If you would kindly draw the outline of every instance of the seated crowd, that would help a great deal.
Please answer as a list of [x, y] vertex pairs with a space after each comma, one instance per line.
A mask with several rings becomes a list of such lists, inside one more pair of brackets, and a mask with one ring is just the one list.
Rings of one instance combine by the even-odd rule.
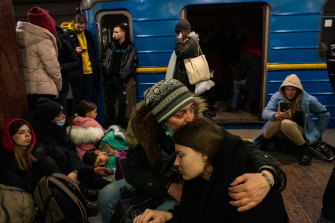
[[[32, 94], [28, 98], [30, 112], [27, 119], [13, 119], [3, 127], [0, 154], [0, 190], [4, 187], [15, 187], [23, 191], [29, 204], [26, 208], [22, 208], [25, 203], [21, 200], [8, 204], [6, 215], [1, 215], [4, 206], [0, 206], [0, 221], [5, 217], [4, 222], [33, 222], [37, 215], [32, 195], [39, 179], [54, 173], [62, 173], [80, 186], [82, 190], [99, 190], [98, 199], [102, 223], [110, 223], [117, 210], [124, 189], [134, 189], [156, 200], [158, 204], [132, 219], [135, 223], [158, 222], [272, 222], [284, 223], [289, 221], [281, 194], [287, 183], [286, 174], [270, 156], [258, 148], [266, 148], [270, 139], [276, 138], [293, 143], [301, 152], [300, 165], [309, 165], [311, 158], [307, 147], [319, 140], [327, 126], [330, 116], [326, 108], [304, 90], [297, 75], [289, 75], [282, 84], [278, 92], [274, 94], [263, 112], [263, 119], [268, 120], [254, 144], [232, 134], [205, 117], [207, 105], [205, 100], [192, 94], [190, 90], [181, 81], [170, 79], [160, 81], [146, 91], [142, 102], [133, 110], [126, 130], [114, 125], [106, 129], [96, 121], [97, 105], [84, 99], [76, 104], [74, 116], [67, 118], [61, 105], [55, 101], [60, 94], [62, 79], [60, 68], [53, 67], [51, 62], [51, 69], [55, 74], [52, 92]], [[177, 41], [180, 48], [186, 41], [193, 42], [183, 30], [191, 30], [186, 22], [177, 25], [182, 27]], [[324, 207], [322, 218], [327, 219], [334, 214], [334, 205], [328, 200]], [[57, 55], [56, 39], [51, 34], [56, 30], [52, 29], [48, 34], [51, 42], [53, 55]], [[118, 168], [122, 168], [122, 179], [110, 179]], [[118, 156], [127, 153], [122, 167], [117, 165]], [[38, 12], [52, 21], [49, 14], [37, 7]], [[326, 194], [334, 194], [334, 186], [328, 185]], [[317, 126], [310, 117], [311, 113], [316, 114], [318, 118]], [[286, 111], [280, 109], [281, 102], [285, 102], [289, 105]], [[48, 60], [47, 54], [43, 54], [42, 60]], [[181, 38], [185, 34], [187, 38], [184, 43]]]

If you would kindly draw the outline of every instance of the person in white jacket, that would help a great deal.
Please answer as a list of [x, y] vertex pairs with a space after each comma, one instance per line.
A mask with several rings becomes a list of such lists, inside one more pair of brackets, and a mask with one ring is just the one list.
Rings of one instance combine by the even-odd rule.
[[62, 81], [59, 63], [57, 59], [58, 55], [58, 50], [55, 36], [54, 36], [56, 27], [54, 19], [43, 9], [38, 7], [35, 7], [28, 11], [28, 22], [18, 22], [16, 27], [17, 39], [19, 47], [22, 63], [25, 84], [29, 107], [31, 109], [35, 107], [35, 101], [41, 97], [46, 97], [52, 100], [57, 99], [62, 86]]

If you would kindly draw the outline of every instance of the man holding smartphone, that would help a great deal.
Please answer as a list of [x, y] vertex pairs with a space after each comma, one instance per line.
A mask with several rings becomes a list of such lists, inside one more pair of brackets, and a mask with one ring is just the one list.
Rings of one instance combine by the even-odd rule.
[[[320, 139], [329, 122], [330, 115], [326, 108], [318, 101], [316, 97], [309, 95], [303, 88], [299, 78], [294, 74], [288, 75], [281, 85], [278, 92], [273, 95], [262, 113], [262, 118], [268, 121], [263, 128], [260, 135], [254, 141], [262, 148], [266, 148], [270, 139], [274, 137], [294, 143], [298, 148], [301, 154], [299, 161], [299, 165], [310, 165], [311, 157], [307, 146], [312, 144]], [[314, 123], [311, 117], [312, 113], [318, 117], [317, 123]]]
[[77, 55], [83, 65], [80, 68], [68, 75], [69, 80], [73, 96], [73, 109], [74, 113], [76, 112], [78, 105], [81, 100], [95, 101], [93, 97], [94, 93], [93, 93], [96, 88], [97, 83], [96, 81], [99, 74], [99, 68], [96, 59], [97, 58], [95, 48], [93, 41], [91, 32], [86, 30], [86, 26], [87, 22], [85, 16], [78, 14], [74, 17], [73, 22], [65, 22], [61, 24], [61, 28], [66, 29], [67, 35], [76, 51]]

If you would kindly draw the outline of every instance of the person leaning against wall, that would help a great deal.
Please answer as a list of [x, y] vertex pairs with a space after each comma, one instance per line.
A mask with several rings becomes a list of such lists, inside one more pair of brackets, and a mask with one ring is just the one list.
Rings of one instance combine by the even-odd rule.
[[[276, 138], [295, 143], [301, 155], [299, 161], [299, 165], [310, 165], [311, 161], [311, 156], [308, 147], [310, 145], [321, 139], [322, 135], [328, 124], [330, 115], [325, 106], [324, 106], [313, 96], [304, 91], [303, 87], [297, 75], [291, 74], [285, 78], [278, 91], [273, 95], [262, 113], [262, 118], [267, 121], [262, 130], [259, 136], [254, 139], [255, 143], [259, 145], [262, 149], [268, 146], [269, 139]], [[312, 114], [316, 115], [319, 118], [316, 124], [312, 119]]]

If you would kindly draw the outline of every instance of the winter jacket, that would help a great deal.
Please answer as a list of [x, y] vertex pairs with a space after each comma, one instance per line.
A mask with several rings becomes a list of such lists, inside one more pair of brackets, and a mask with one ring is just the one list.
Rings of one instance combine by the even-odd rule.
[[86, 61], [83, 61], [83, 56], [79, 54], [79, 57], [81, 61], [82, 66], [74, 71], [71, 71], [68, 76], [69, 76], [69, 80], [83, 79], [84, 77], [83, 63], [88, 63], [87, 59], [88, 60], [89, 60], [91, 68], [95, 78], [99, 77], [99, 69], [97, 61], [97, 57], [93, 40], [91, 32], [85, 29], [81, 34], [77, 34], [74, 30], [73, 25], [73, 23], [69, 22], [65, 22], [61, 24], [61, 28], [63, 29], [66, 36], [71, 42], [75, 47], [80, 46], [79, 39], [78, 35], [85, 35], [86, 44], [88, 49], [85, 53], [86, 57]]
[[86, 151], [97, 148], [97, 145], [104, 136], [105, 131], [101, 125], [95, 120], [91, 118], [78, 116], [73, 119], [73, 121], [72, 125], [67, 127], [66, 129], [67, 133], [72, 141], [76, 147], [77, 153], [81, 161], [83, 157], [86, 152]]
[[76, 46], [68, 33], [59, 27], [56, 27], [57, 32], [59, 36], [61, 43], [62, 46], [58, 49], [58, 60], [60, 64], [63, 83], [67, 83], [68, 85], [69, 74], [74, 71], [75, 72], [79, 70], [79, 73], [82, 69], [82, 65], [80, 55], [76, 53], [75, 46], [76, 48]]
[[[271, 121], [279, 121], [273, 117], [278, 111], [280, 103], [285, 101], [290, 103], [290, 109], [293, 116], [296, 110], [300, 110], [303, 114], [303, 121], [304, 137], [308, 145], [315, 143], [319, 139], [320, 139], [328, 124], [330, 117], [330, 115], [326, 108], [313, 96], [304, 91], [301, 83], [299, 78], [294, 74], [290, 74], [284, 81], [280, 87], [278, 92], [273, 95], [265, 108], [262, 113], [262, 118], [269, 121], [264, 125], [261, 131], [260, 135], [263, 134], [270, 120]], [[291, 86], [299, 89], [297, 92], [298, 95], [294, 99], [290, 101], [285, 95], [285, 86]], [[316, 123], [312, 120], [312, 115], [317, 115], [318, 119]], [[257, 142], [259, 136], [254, 139], [255, 142]]]
[[173, 78], [178, 80], [182, 82], [191, 92], [195, 92], [195, 85], [191, 85], [188, 78], [184, 62], [184, 59], [193, 58], [199, 56], [199, 46], [196, 39], [192, 37], [191, 37], [184, 43], [182, 38], [177, 38], [175, 42], [175, 53], [177, 57], [177, 59], [174, 73]]
[[121, 44], [121, 47], [125, 47], [125, 51], [121, 59], [121, 63], [120, 64], [118, 73], [113, 73], [114, 68], [113, 67], [115, 58], [116, 44], [120, 44], [114, 41], [109, 45], [107, 46], [102, 55], [102, 66], [104, 81], [104, 85], [108, 85], [112, 83], [116, 86], [121, 85], [127, 82], [131, 75], [134, 75], [136, 71], [137, 63], [138, 62], [136, 49], [131, 41], [126, 41]]
[[58, 54], [57, 50], [58, 50], [55, 37], [46, 29], [40, 27], [27, 22], [18, 22], [16, 27], [17, 39], [21, 56], [26, 90], [26, 94], [39, 94], [58, 95], [62, 87], [62, 81], [59, 63], [57, 59]]
[[[133, 116], [129, 123], [127, 131], [127, 143], [129, 147], [124, 165], [124, 172], [127, 182], [134, 186], [139, 188], [158, 198], [163, 198], [167, 196], [168, 186], [172, 183], [177, 183], [181, 181], [178, 169], [174, 165], [175, 157], [174, 144], [172, 140], [166, 136], [162, 127], [151, 114], [150, 110], [146, 107], [145, 102], [141, 102], [137, 109], [134, 111]], [[273, 161], [270, 157], [264, 154], [252, 146], [249, 146], [247, 151], [250, 158], [251, 165], [255, 170], [259, 171], [261, 167], [273, 167], [277, 170], [279, 184], [282, 189], [286, 186], [286, 178], [284, 173]], [[203, 112], [207, 109], [203, 99], [195, 98], [194, 107], [195, 117], [201, 117]]]
[[[111, 182], [105, 180], [100, 176], [95, 174], [92, 166], [82, 163], [75, 149], [73, 144], [68, 136], [64, 127], [53, 123], [46, 122], [42, 122], [35, 118], [35, 120], [32, 124], [33, 128], [36, 130], [37, 142], [43, 145], [43, 150], [39, 153], [44, 153], [52, 158], [54, 162], [57, 166], [61, 173], [66, 175], [74, 170], [78, 170], [78, 178], [81, 184], [85, 185], [90, 188], [95, 189], [100, 189], [104, 186]], [[34, 114], [31, 116], [34, 117]]]
[[[245, 222], [274, 223], [284, 223], [288, 222], [288, 218], [281, 195], [279, 188], [276, 186], [273, 187], [262, 202], [250, 210], [245, 212], [238, 212], [236, 207], [230, 205], [229, 202], [231, 199], [228, 195], [228, 188], [233, 180], [237, 177], [245, 173], [256, 173], [257, 169], [250, 160], [248, 156], [252, 150], [257, 150], [254, 144], [243, 140], [239, 137], [231, 134], [223, 129], [223, 142], [221, 148], [214, 161], [212, 174], [209, 180], [207, 181], [200, 177], [185, 182], [183, 188], [181, 205], [177, 205], [173, 211], [173, 218], [172, 222], [190, 222], [194, 223], [201, 222], [223, 222], [236, 223]], [[262, 165], [268, 165], [267, 161]]]

